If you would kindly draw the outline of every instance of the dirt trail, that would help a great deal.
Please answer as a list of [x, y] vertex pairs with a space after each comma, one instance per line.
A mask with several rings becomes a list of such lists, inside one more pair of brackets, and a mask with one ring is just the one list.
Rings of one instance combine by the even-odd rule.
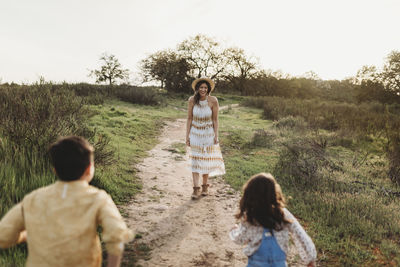
[[191, 173], [188, 167], [188, 157], [178, 153], [170, 146], [177, 143], [184, 144], [185, 136], [186, 120], [180, 119], [166, 124], [159, 139], [160, 143], [151, 150], [148, 157], [137, 167], [140, 171], [139, 175], [142, 180], [143, 186], [142, 192], [136, 196], [132, 203], [124, 209], [128, 212], [128, 225], [142, 236], [139, 243], [143, 243], [151, 248], [150, 256], [145, 259], [140, 259], [137, 265], [146, 266], [232, 266], [245, 266], [247, 259], [241, 251], [241, 247], [233, 243], [228, 237], [228, 233], [234, 222], [234, 214], [237, 210], [239, 194], [232, 189], [220, 178], [210, 178], [210, 195], [194, 201], [190, 199], [192, 191], [192, 184]]

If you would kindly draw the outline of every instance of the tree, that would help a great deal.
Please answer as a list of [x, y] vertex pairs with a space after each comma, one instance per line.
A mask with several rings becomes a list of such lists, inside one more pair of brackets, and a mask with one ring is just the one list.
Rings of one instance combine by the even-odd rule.
[[150, 81], [160, 81], [162, 87], [169, 91], [180, 92], [186, 91], [190, 89], [190, 80], [192, 79], [189, 75], [190, 69], [190, 65], [187, 60], [175, 52], [170, 50], [163, 50], [150, 55], [146, 58], [140, 62], [140, 66], [142, 74], [143, 79], [145, 82]]
[[190, 68], [192, 72], [192, 76], [199, 78], [203, 76], [209, 77], [212, 79], [216, 79], [222, 74], [226, 67], [229, 63], [230, 58], [225, 55], [225, 50], [221, 48], [220, 44], [216, 41], [211, 38], [200, 34], [196, 36], [188, 38], [178, 45], [177, 51], [181, 56], [187, 60], [191, 67]]
[[387, 57], [387, 61], [384, 66], [383, 68], [382, 77], [384, 83], [388, 90], [392, 90], [393, 91], [398, 95], [400, 95], [400, 52], [398, 51], [392, 51]]
[[255, 78], [258, 73], [259, 69], [258, 59], [246, 55], [243, 49], [235, 47], [232, 47], [225, 50], [223, 54], [227, 58], [225, 62], [227, 64], [224, 70], [223, 78], [229, 81], [234, 89], [241, 92], [242, 96], [246, 94], [246, 87], [247, 83], [250, 79]]
[[91, 70], [89, 75], [90, 77], [95, 76], [96, 78], [96, 83], [107, 82], [111, 85], [115, 83], [117, 79], [125, 80], [129, 79], [129, 69], [123, 69], [122, 66], [118, 60], [114, 55], [106, 53], [103, 53], [100, 58], [100, 59], [103, 63], [103, 65], [97, 70]]
[[371, 81], [378, 82], [380, 79], [380, 73], [378, 73], [376, 66], [370, 65], [372, 66], [364, 65], [357, 73], [355, 79], [355, 84], [361, 85], [362, 81], [370, 80]]

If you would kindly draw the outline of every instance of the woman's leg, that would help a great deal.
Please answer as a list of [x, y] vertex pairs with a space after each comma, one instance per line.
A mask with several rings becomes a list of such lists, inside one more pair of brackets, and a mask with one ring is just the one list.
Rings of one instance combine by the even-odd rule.
[[209, 175], [208, 174], [204, 174], [202, 175], [203, 179], [203, 185], [207, 185]]
[[199, 173], [194, 173], [193, 171], [192, 175], [193, 179], [193, 188], [192, 199], [198, 199], [200, 196], [201, 195], [199, 183]]
[[193, 181], [193, 187], [197, 187], [201, 186], [199, 184], [199, 173], [192, 172], [194, 173], [192, 173]]
[[202, 186], [202, 190], [201, 194], [204, 196], [207, 196], [208, 194], [208, 187], [209, 187], [208, 183], [208, 179], [209, 175], [208, 174], [204, 174], [202, 175], [203, 181]]

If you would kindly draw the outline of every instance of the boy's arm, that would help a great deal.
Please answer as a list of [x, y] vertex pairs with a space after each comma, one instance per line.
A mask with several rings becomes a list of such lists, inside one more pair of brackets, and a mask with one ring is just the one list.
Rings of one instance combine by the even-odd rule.
[[18, 243], [26, 241], [26, 232], [24, 231], [25, 227], [24, 224], [24, 220], [22, 208], [22, 204], [20, 203], [9, 210], [0, 222], [0, 248], [7, 248], [12, 246]]
[[109, 254], [107, 258], [107, 267], [119, 267], [121, 262], [122, 256], [118, 256], [112, 255]]
[[[124, 244], [132, 240], [133, 236], [132, 230], [128, 229], [118, 209], [111, 198], [108, 194], [104, 193], [102, 197], [103, 199], [98, 215], [98, 223], [102, 225], [102, 238], [105, 243], [106, 248], [109, 256], [109, 260], [114, 261], [117, 257], [121, 258], [124, 248]], [[118, 264], [113, 266], [119, 266]]]

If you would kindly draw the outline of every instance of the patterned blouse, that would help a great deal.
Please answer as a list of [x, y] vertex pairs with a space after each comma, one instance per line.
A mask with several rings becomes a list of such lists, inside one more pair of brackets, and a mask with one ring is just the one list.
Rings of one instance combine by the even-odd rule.
[[133, 239], [133, 233], [127, 227], [111, 197], [104, 191], [92, 186], [82, 180], [67, 182], [59, 181], [31, 192], [21, 202], [10, 209], [0, 222], [0, 248], [7, 248], [21, 240], [21, 234], [22, 230], [27, 230], [28, 257], [26, 267], [52, 267], [56, 266], [93, 267], [101, 267], [102, 251], [97, 230], [97, 225], [102, 225], [102, 238], [108, 253], [114, 255], [122, 255], [124, 244]]
[[[273, 230], [273, 233], [276, 238], [278, 243], [281, 248], [287, 255], [289, 250], [289, 232], [304, 264], [306, 264], [316, 260], [317, 252], [314, 244], [310, 238], [294, 216], [285, 208], [284, 211], [285, 218], [293, 222], [292, 223], [286, 224], [281, 231], [277, 231]], [[237, 244], [247, 244], [243, 251], [246, 256], [251, 256], [259, 247], [261, 243], [263, 231], [263, 227], [253, 225], [247, 222], [242, 222], [236, 226], [229, 234], [230, 238]]]

